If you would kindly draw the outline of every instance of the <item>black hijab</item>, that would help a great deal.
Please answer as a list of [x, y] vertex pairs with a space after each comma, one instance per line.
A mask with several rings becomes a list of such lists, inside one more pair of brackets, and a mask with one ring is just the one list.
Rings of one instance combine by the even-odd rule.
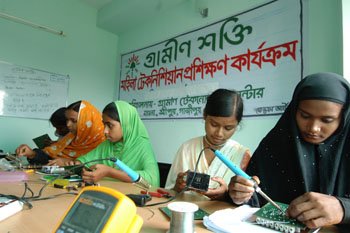
[[[316, 73], [308, 76], [301, 80], [294, 90], [293, 98], [283, 114], [273, 129], [263, 139], [254, 153], [247, 169], [247, 173], [251, 175], [257, 175], [261, 182], [260, 186], [273, 200], [289, 204], [292, 200], [306, 192], [312, 191], [319, 192], [336, 196], [340, 199], [345, 209], [349, 208], [348, 213], [350, 210], [350, 182], [346, 181], [350, 178], [350, 140], [349, 136], [350, 120], [349, 116], [350, 92], [350, 87], [348, 82], [342, 77], [333, 73]], [[343, 104], [342, 116], [342, 120], [340, 125], [334, 134], [322, 143], [318, 145], [311, 144], [303, 140], [300, 136], [296, 121], [296, 113], [299, 101], [307, 99], [313, 99], [324, 100]], [[267, 202], [259, 196], [259, 205], [263, 205]]]

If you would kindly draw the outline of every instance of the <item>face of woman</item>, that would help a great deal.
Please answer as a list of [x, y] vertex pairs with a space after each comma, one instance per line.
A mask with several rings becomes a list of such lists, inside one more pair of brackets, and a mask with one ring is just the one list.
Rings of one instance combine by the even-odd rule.
[[205, 121], [205, 125], [206, 137], [210, 144], [217, 146], [224, 144], [229, 138], [231, 138], [235, 131], [237, 127], [238, 123], [236, 117], [233, 115], [229, 117], [218, 117], [208, 115], [204, 117]]
[[336, 131], [339, 126], [341, 122], [342, 114], [342, 104], [321, 100], [304, 100], [300, 101], [296, 115], [296, 121], [301, 135], [304, 140], [312, 144], [320, 144], [332, 135]]
[[57, 134], [59, 136], [65, 136], [69, 131], [69, 130], [66, 125], [63, 125], [59, 126], [55, 126], [56, 129], [55, 134]]
[[114, 142], [118, 142], [122, 140], [123, 138], [123, 134], [120, 122], [114, 120], [105, 114], [102, 115], [104, 126], [105, 126], [104, 131], [105, 135], [109, 141]]
[[69, 109], [67, 110], [66, 110], [65, 114], [67, 121], [67, 127], [71, 133], [75, 134], [76, 136], [77, 132], [77, 127], [78, 117], [78, 113], [73, 110]]

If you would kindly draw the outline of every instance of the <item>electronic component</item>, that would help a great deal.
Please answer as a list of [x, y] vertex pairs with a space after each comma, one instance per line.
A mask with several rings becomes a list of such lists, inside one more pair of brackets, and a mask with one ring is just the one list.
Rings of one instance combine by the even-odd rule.
[[136, 205], [141, 207], [145, 205], [146, 203], [152, 199], [150, 195], [146, 194], [128, 194], [125, 196], [128, 196]]
[[141, 217], [136, 214], [137, 209], [133, 201], [125, 195], [111, 188], [94, 186], [84, 187], [71, 205], [56, 229], [55, 233], [74, 232], [84, 232], [95, 233], [99, 232], [106, 233], [114, 232], [123, 233], [136, 233], [140, 231], [143, 221]]
[[64, 172], [65, 172], [65, 171], [64, 167], [54, 166], [42, 166], [41, 171], [42, 172], [48, 174], [60, 174]]
[[[194, 189], [207, 192], [210, 180], [210, 176], [208, 174], [202, 173], [196, 173], [189, 171], [188, 170], [186, 181], [186, 185]], [[195, 173], [195, 177], [194, 175]]]
[[300, 231], [306, 228], [306, 226], [295, 219], [288, 218], [284, 213], [285, 213], [288, 207], [288, 205], [283, 203], [276, 202], [278, 205], [283, 211], [283, 213], [278, 209], [270, 203], [268, 203], [261, 208], [255, 213], [256, 217], [256, 222], [260, 225], [262, 225], [266, 227], [272, 228], [278, 231], [287, 233], [302, 232]]

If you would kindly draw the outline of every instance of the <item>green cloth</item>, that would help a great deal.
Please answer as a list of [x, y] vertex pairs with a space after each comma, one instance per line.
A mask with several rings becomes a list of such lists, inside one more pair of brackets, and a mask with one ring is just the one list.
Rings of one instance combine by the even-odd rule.
[[[102, 143], [96, 148], [85, 155], [78, 158], [79, 161], [83, 163], [98, 159], [104, 159], [112, 157], [120, 160], [136, 172], [153, 186], [159, 187], [159, 171], [158, 166], [146, 128], [141, 120], [137, 111], [133, 106], [123, 101], [115, 101], [116, 106], [118, 111], [122, 130], [123, 132], [123, 141], [113, 143], [107, 140]], [[113, 162], [106, 160], [101, 160], [101, 161], [89, 163], [88, 166], [95, 164], [103, 164], [111, 167], [115, 166]]]

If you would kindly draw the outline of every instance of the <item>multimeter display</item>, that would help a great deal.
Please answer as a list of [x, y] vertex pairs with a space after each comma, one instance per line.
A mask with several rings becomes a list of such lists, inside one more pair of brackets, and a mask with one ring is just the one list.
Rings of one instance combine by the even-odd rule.
[[101, 192], [85, 191], [74, 204], [71, 209], [69, 213], [62, 223], [57, 232], [85, 232], [89, 233], [100, 232], [109, 218], [111, 214], [113, 209], [116, 205], [118, 201], [116, 198]]
[[112, 233], [116, 232], [121, 233], [138, 233], [142, 227], [143, 221], [141, 217], [137, 215], [137, 208], [134, 202], [125, 195], [114, 189], [100, 186], [89, 186], [82, 189], [69, 208], [57, 226], [55, 232], [58, 233], [66, 233], [64, 232], [73, 233]]

